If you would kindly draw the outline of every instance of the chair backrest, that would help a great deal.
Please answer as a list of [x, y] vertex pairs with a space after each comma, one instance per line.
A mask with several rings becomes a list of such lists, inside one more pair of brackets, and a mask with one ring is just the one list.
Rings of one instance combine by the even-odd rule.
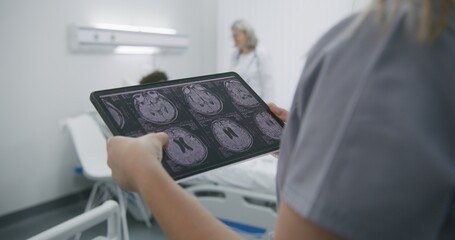
[[72, 118], [66, 120], [65, 124], [69, 131], [78, 156], [82, 166], [84, 175], [89, 179], [96, 180], [111, 179], [111, 171], [107, 164], [106, 139], [94, 118], [88, 114], [84, 114], [79, 116]]

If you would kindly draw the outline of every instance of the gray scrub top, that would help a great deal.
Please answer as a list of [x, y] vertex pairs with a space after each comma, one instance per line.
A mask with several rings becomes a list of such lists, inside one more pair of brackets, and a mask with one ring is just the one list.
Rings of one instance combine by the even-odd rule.
[[355, 16], [345, 19], [323, 36], [310, 53], [299, 83], [286, 127], [282, 138], [277, 177], [277, 190], [280, 200], [285, 202], [301, 216], [324, 228], [350, 239], [455, 239], [455, 18], [451, 18], [448, 28], [439, 39], [431, 44], [421, 44], [416, 38], [416, 24], [404, 9], [381, 35], [372, 12], [353, 34], [350, 30]]

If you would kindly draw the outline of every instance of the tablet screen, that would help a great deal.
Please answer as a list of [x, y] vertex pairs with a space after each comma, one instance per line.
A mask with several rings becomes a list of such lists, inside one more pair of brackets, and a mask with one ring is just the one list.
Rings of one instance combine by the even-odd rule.
[[141, 85], [130, 87], [99, 91], [92, 93], [91, 99], [103, 119], [114, 134], [134, 137], [153, 132], [166, 132], [169, 137], [169, 145], [164, 149], [163, 165], [172, 177], [176, 180], [184, 178], [206, 171], [234, 163], [256, 156], [278, 150], [283, 123], [269, 111], [267, 106], [247, 84], [234, 72], [186, 79], [169, 81], [164, 83]]

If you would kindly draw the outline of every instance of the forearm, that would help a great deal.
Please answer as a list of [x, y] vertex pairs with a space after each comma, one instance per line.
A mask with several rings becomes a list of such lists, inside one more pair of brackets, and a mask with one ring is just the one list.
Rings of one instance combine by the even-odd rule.
[[196, 199], [183, 190], [165, 171], [160, 169], [156, 174], [149, 174], [142, 179], [139, 186], [139, 192], [144, 198], [157, 220], [169, 239], [243, 239], [227, 227], [214, 217], [196, 201]]

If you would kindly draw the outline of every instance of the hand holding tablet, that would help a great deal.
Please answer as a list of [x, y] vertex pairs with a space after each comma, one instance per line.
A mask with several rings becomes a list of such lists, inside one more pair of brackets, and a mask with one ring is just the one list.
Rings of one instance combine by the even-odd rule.
[[166, 132], [170, 139], [163, 155], [163, 165], [172, 178], [179, 180], [200, 173], [278, 150], [280, 137], [284, 123], [272, 113], [267, 106], [242, 79], [239, 75], [233, 72], [185, 79], [155, 84], [141, 85], [130, 87], [98, 91], [91, 94], [91, 100], [111, 131], [116, 135], [136, 137], [155, 132]]
[[[163, 148], [168, 142], [168, 136], [164, 133], [151, 133], [138, 138], [122, 137], [118, 137], [110, 138], [107, 143], [108, 159], [108, 164], [112, 171], [112, 179], [124, 190], [137, 192], [139, 191], [138, 187], [141, 177], [151, 175], [159, 175], [164, 170], [160, 166], [162, 158]], [[129, 161], [125, 161], [126, 158]]]

